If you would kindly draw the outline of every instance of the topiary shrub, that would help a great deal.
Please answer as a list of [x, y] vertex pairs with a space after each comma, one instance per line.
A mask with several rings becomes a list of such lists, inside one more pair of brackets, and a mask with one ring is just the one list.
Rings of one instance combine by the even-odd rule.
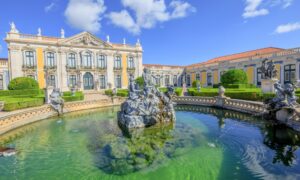
[[16, 78], [10, 81], [8, 87], [9, 90], [17, 90], [34, 89], [39, 89], [39, 86], [37, 81], [32, 78], [26, 77], [20, 77]]
[[196, 80], [192, 82], [192, 87], [196, 88], [198, 83], [200, 86], [200, 81], [198, 80]]
[[231, 84], [247, 84], [248, 82], [247, 74], [242, 70], [238, 69], [232, 69], [234, 70], [230, 70], [224, 73], [221, 77], [221, 81], [222, 85]]

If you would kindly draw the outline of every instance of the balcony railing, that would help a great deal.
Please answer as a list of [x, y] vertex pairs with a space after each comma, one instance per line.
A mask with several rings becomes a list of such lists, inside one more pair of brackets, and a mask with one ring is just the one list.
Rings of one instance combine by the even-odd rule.
[[108, 68], [105, 66], [97, 66], [96, 69], [99, 70], [106, 70]]
[[130, 71], [135, 71], [136, 68], [134, 67], [127, 67], [127, 70]]
[[66, 65], [66, 69], [77, 69], [76, 66]]
[[57, 66], [55, 65], [46, 65], [45, 64], [44, 69], [48, 70], [49, 69], [50, 70], [57, 69]]
[[24, 70], [30, 69], [33, 70], [37, 69], [37, 66], [35, 65], [23, 65], [22, 68]]
[[114, 67], [114, 70], [117, 71], [122, 70], [122, 67]]
[[80, 66], [81, 69], [93, 69], [92, 66]]

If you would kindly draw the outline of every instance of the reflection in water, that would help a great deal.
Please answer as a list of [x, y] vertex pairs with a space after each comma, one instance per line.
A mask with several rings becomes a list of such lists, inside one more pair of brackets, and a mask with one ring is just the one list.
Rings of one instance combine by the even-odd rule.
[[98, 128], [93, 129], [90, 133], [89, 150], [95, 156], [95, 165], [108, 174], [122, 175], [141, 170], [149, 167], [154, 168], [163, 163], [170, 158], [186, 153], [187, 150], [195, 146], [199, 145], [201, 137], [200, 131], [186, 124], [181, 123], [177, 123], [175, 129], [174, 124], [172, 124], [165, 126], [157, 126], [145, 129], [136, 129], [129, 132], [122, 132], [116, 125], [112, 126], [112, 124], [106, 124], [109, 122], [106, 121], [100, 122], [99, 127], [104, 127], [100, 129]]
[[275, 151], [275, 155], [273, 159], [273, 163], [281, 163], [285, 165], [286, 166], [292, 166], [295, 162], [296, 157], [294, 153], [295, 153], [298, 148], [300, 144], [299, 135], [300, 134], [296, 132], [285, 126], [281, 125], [270, 124], [266, 124], [264, 131], [265, 130], [264, 144]]

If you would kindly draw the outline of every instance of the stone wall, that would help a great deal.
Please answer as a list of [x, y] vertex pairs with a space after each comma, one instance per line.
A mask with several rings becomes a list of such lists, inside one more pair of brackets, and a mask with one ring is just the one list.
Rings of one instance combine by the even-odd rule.
[[[51, 117], [57, 116], [58, 115], [56, 111], [51, 108], [50, 105], [45, 105], [43, 106], [34, 108], [30, 108], [27, 110], [13, 114], [0, 118], [0, 135], [5, 133], [9, 131], [25, 125], [28, 124], [41, 120]], [[126, 99], [122, 98], [115, 98], [113, 101], [106, 99], [95, 101], [86, 101], [70, 102], [65, 104], [64, 109], [64, 113], [74, 112], [75, 111], [91, 109], [96, 108], [112, 106], [117, 105], [119, 105]]]

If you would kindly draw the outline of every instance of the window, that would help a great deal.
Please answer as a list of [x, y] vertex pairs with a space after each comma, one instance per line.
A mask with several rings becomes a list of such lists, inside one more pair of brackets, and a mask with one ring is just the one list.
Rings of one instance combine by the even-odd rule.
[[35, 61], [34, 52], [32, 51], [26, 51], [25, 54], [25, 63], [24, 61], [25, 65], [25, 66], [32, 67], [36, 65]]
[[97, 64], [99, 68], [106, 68], [106, 56], [104, 55], [99, 55], [98, 58], [98, 64]]
[[76, 79], [76, 75], [70, 75], [69, 78], [69, 87], [75, 87], [77, 83]]
[[69, 54], [68, 59], [68, 67], [75, 68], [76, 66], [76, 55], [74, 53], [70, 53], [72, 54]]
[[117, 75], [116, 78], [115, 83], [116, 81], [116, 88], [122, 88], [121, 77], [121, 75]]
[[295, 65], [293, 64], [289, 64], [291, 65], [285, 65], [284, 68], [284, 83], [292, 83], [296, 80], [296, 76]]
[[257, 68], [257, 86], [260, 86], [261, 84], [261, 68]]
[[187, 86], [191, 86], [191, 82], [189, 81], [191, 81], [190, 76], [191, 75], [187, 75], [186, 80]]
[[155, 79], [155, 84], [159, 86], [160, 86], [160, 76], [158, 74]]
[[115, 59], [114, 63], [114, 67], [117, 69], [121, 69], [121, 56], [116, 56]]
[[100, 75], [99, 79], [100, 83], [100, 89], [105, 89], [106, 87], [106, 82], [105, 75]]
[[83, 67], [86, 67], [91, 68], [92, 66], [92, 57], [91, 53], [86, 53], [83, 55], [83, 59], [82, 63]]
[[170, 84], [170, 77], [171, 76], [167, 75], [165, 77], [165, 86], [169, 86]]
[[47, 59], [46, 64], [48, 67], [54, 67], [55, 65], [54, 53], [52, 52], [48, 52], [46, 58]]
[[208, 86], [212, 86], [212, 74], [211, 73], [207, 73], [207, 84]]
[[134, 61], [133, 57], [129, 57], [128, 60], [128, 68], [132, 68], [130, 69], [134, 68]]
[[173, 78], [173, 85], [176, 86], [177, 86], [177, 82], [178, 84], [177, 79], [177, 75], [174, 75]]
[[49, 75], [48, 78], [48, 85], [51, 86], [56, 87], [55, 79], [55, 75]]
[[200, 74], [198, 72], [196, 75], [196, 80], [199, 81], [200, 81]]

